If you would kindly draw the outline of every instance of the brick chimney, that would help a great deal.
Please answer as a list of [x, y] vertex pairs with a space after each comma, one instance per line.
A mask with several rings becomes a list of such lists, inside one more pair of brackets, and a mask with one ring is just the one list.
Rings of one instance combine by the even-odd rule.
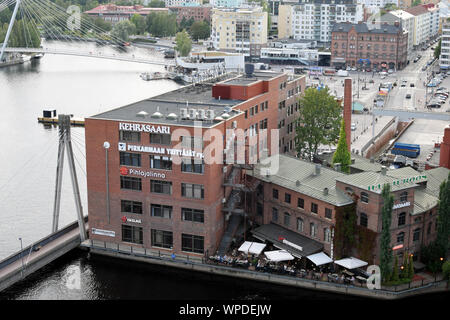
[[352, 80], [351, 78], [347, 78], [346, 80], [345, 78], [344, 89], [344, 107], [343, 116], [345, 124], [345, 126], [346, 140], [349, 152], [351, 152], [351, 124], [352, 102]]
[[440, 145], [440, 160], [439, 164], [441, 167], [445, 167], [449, 169], [450, 169], [450, 126], [447, 126], [444, 131], [444, 135], [442, 143]]

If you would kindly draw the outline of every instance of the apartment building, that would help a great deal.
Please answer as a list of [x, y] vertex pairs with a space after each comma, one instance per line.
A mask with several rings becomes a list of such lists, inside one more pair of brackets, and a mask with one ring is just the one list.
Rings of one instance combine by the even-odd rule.
[[376, 69], [403, 69], [407, 63], [407, 51], [408, 33], [401, 27], [399, 23], [395, 25], [383, 24], [378, 28], [370, 29], [366, 23], [353, 24], [349, 23], [340, 23], [334, 25], [332, 36], [331, 55], [331, 62], [334, 67], [351, 66], [360, 67], [359, 59], [366, 59], [364, 66]]
[[313, 0], [314, 1], [295, 4], [284, 4], [279, 6], [278, 29], [278, 38], [285, 38], [304, 39], [315, 40], [321, 43], [327, 43], [331, 42], [331, 36], [332, 28], [335, 23], [347, 22], [356, 23], [363, 21], [363, 5], [359, 4], [351, 0], [338, 0], [334, 1], [328, 0], [323, 1]]
[[166, 13], [170, 10], [167, 8], [148, 8], [141, 5], [125, 6], [120, 6], [113, 4], [107, 4], [103, 5], [100, 5], [90, 10], [83, 12], [92, 17], [97, 18], [101, 18], [104, 20], [113, 24], [130, 19], [134, 14], [138, 14], [145, 17], [146, 16], [153, 12], [164, 12]]
[[446, 21], [442, 26], [441, 48], [441, 53], [439, 59], [440, 68], [443, 69], [449, 69], [450, 67], [450, 21]]
[[414, 26], [413, 47], [418, 47], [425, 43], [437, 35], [439, 28], [439, 8], [433, 4], [427, 5], [420, 5], [404, 10], [414, 16]]
[[237, 8], [241, 7], [244, 3], [244, 0], [210, 0], [210, 4], [214, 7], [219, 8]]
[[261, 7], [254, 7], [250, 8], [234, 8], [230, 9], [224, 8], [214, 8], [212, 12], [211, 35], [212, 44], [215, 49], [223, 51], [230, 51], [243, 53], [245, 56], [256, 57], [260, 56], [261, 47], [265, 46], [267, 42], [268, 22], [267, 12], [263, 11]]
[[166, 7], [180, 7], [193, 6], [197, 6], [202, 5], [203, 1], [201, 0], [164, 0], [165, 6]]
[[405, 11], [401, 10], [394, 10], [388, 12], [379, 18], [381, 23], [386, 22], [392, 24], [399, 23], [403, 29], [407, 30], [408, 36], [408, 45], [407, 49], [408, 53], [408, 60], [412, 59], [413, 53], [414, 42], [415, 26], [415, 17], [411, 14]]
[[191, 18], [195, 21], [205, 21], [210, 22], [211, 18], [211, 14], [212, 6], [173, 6], [168, 9], [176, 15], [176, 20], [179, 25], [184, 18], [188, 22]]

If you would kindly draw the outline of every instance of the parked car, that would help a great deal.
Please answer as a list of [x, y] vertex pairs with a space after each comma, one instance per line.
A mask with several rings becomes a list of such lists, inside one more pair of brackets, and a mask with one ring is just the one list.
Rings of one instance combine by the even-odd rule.
[[435, 87], [438, 85], [436, 83], [432, 82], [431, 82], [427, 84], [427, 87]]
[[430, 102], [427, 106], [427, 108], [439, 108], [442, 106], [438, 103], [436, 103]]
[[351, 123], [351, 131], [355, 131], [356, 129], [356, 124], [355, 123]]
[[421, 70], [421, 71], [425, 71], [427, 68], [427, 66], [423, 66]]
[[395, 71], [393, 69], [389, 69], [388, 72], [390, 74], [391, 74]]
[[411, 94], [406, 94], [406, 99], [410, 99], [411, 98]]
[[410, 87], [415, 87], [414, 83], [410, 83]]

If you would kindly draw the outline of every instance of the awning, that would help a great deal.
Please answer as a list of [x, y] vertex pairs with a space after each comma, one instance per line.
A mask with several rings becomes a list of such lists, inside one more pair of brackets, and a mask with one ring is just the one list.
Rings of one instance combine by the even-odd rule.
[[360, 267], [365, 266], [369, 263], [366, 262], [353, 257], [349, 257], [351, 258], [346, 258], [339, 260], [335, 261], [334, 263], [344, 267], [344, 268], [351, 269], [359, 268]]
[[266, 244], [262, 243], [253, 242], [245, 241], [240, 247], [238, 250], [239, 251], [244, 252], [248, 254], [253, 254], [257, 255], [261, 254], [261, 253], [266, 246]]
[[284, 250], [276, 250], [274, 251], [267, 251], [264, 253], [267, 258], [271, 261], [278, 262], [283, 261], [292, 260], [295, 258], [290, 253]]
[[306, 256], [319, 252], [323, 250], [323, 244], [293, 231], [287, 229], [275, 224], [271, 223], [269, 224], [263, 225], [251, 231], [254, 237], [263, 241], [268, 241], [278, 248], [287, 251], [296, 257], [300, 258]]
[[307, 258], [313, 262], [316, 266], [318, 266], [332, 262], [334, 261], [327, 255], [323, 252], [322, 252], [307, 256]]

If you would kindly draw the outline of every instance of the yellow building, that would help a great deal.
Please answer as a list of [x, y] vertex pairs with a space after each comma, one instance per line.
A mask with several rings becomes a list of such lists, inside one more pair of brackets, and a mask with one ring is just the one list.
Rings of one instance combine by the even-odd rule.
[[268, 21], [268, 16], [267, 12], [263, 11], [261, 7], [254, 7], [250, 8], [214, 8], [212, 13], [211, 36], [212, 43], [214, 48], [219, 50], [241, 52], [246, 56], [259, 56], [261, 47], [266, 45], [267, 41]]

